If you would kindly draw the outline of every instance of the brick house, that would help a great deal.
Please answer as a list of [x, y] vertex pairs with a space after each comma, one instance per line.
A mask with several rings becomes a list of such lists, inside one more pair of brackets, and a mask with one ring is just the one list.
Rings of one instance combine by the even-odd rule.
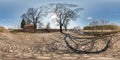
[[26, 25], [23, 27], [23, 31], [26, 32], [35, 32], [34, 25], [32, 24], [28, 25]]

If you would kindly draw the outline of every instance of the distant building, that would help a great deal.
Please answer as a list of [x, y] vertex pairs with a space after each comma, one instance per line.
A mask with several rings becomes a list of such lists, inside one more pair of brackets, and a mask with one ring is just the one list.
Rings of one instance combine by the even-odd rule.
[[35, 32], [34, 25], [32, 24], [28, 25], [26, 25], [23, 27], [23, 31], [26, 32]]

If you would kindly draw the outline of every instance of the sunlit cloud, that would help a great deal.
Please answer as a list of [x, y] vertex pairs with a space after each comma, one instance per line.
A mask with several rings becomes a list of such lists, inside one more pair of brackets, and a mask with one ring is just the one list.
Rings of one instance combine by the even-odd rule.
[[88, 20], [92, 20], [93, 18], [89, 16], [90, 17], [87, 17]]

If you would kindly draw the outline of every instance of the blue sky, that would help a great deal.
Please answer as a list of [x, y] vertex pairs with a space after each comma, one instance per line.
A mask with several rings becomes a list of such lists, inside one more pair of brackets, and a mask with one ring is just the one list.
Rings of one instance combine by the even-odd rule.
[[[117, 24], [120, 25], [120, 0], [0, 0], [0, 25], [5, 26], [7, 28], [18, 28], [16, 27], [20, 26], [20, 22], [21, 20], [20, 16], [27, 11], [28, 8], [37, 8], [43, 5], [45, 5], [51, 3], [70, 3], [78, 5], [80, 8], [84, 8], [84, 10], [80, 12], [80, 17], [77, 17], [79, 18], [75, 21], [70, 23], [69, 28], [71, 28], [75, 26], [78, 26], [83, 27], [89, 24], [90, 21], [95, 20], [100, 20], [102, 19], [107, 20], [109, 21]], [[54, 25], [56, 24], [53, 24], [52, 27], [58, 27]]]

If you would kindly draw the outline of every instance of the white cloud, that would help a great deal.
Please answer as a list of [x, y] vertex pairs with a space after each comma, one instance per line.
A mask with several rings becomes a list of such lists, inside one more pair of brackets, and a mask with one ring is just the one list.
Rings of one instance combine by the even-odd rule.
[[[59, 25], [58, 24], [55, 20], [56, 19], [50, 19], [50, 17], [45, 17], [43, 20], [43, 24], [44, 24], [43, 28], [45, 28], [48, 22], [50, 22], [50, 27], [53, 29], [59, 29]], [[68, 29], [75, 28], [73, 27], [79, 26], [79, 24], [78, 20], [74, 21], [70, 21], [68, 27]]]
[[92, 20], [94, 18], [90, 17], [87, 17], [88, 20]]
[[79, 26], [79, 23], [76, 21], [70, 21], [70, 25], [69, 23], [68, 28], [73, 28]]

